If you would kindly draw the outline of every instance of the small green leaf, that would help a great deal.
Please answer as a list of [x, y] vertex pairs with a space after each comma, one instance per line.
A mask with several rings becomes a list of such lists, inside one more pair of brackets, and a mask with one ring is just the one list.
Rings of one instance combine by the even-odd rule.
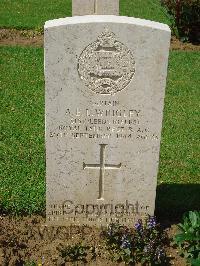
[[177, 234], [174, 238], [174, 239], [176, 243], [183, 242], [185, 241], [185, 234]]
[[189, 218], [191, 222], [193, 227], [196, 227], [197, 223], [197, 216], [195, 212], [190, 211], [189, 214]]
[[130, 249], [126, 248], [128, 249], [124, 249], [124, 252], [128, 255], [132, 254], [131, 253]]
[[192, 259], [188, 261], [191, 263], [191, 266], [199, 266], [200, 264], [200, 259], [199, 258], [197, 259]]

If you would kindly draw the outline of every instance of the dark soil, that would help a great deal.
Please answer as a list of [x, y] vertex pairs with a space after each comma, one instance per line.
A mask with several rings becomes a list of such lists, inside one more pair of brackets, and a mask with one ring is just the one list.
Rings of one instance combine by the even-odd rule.
[[[66, 227], [47, 227], [45, 224], [45, 218], [40, 216], [22, 217], [11, 217], [2, 215], [0, 218], [0, 266], [17, 266], [30, 265], [25, 263], [33, 261], [35, 262], [37, 266], [74, 265], [70, 262], [64, 263], [60, 250], [69, 245], [72, 245], [80, 242], [87, 246], [93, 247], [93, 249], [88, 249], [87, 262], [76, 262], [76, 265], [99, 265], [103, 266], [108, 265], [125, 265], [122, 263], [115, 263], [111, 261], [109, 254], [100, 235], [100, 229], [89, 227], [80, 227], [76, 226]], [[173, 246], [167, 247], [167, 254], [170, 262], [165, 265], [186, 266], [185, 260], [179, 256], [177, 250]], [[171, 228], [166, 229], [168, 236], [172, 237], [176, 231], [176, 226], [172, 226]]]
[[8, 46], [17, 46], [15, 45], [21, 46], [25, 46], [42, 47], [43, 45], [43, 33], [41, 32], [30, 30], [25, 30], [7, 29], [0, 29], [0, 45], [3, 46], [3, 45]]
[[[27, 30], [6, 29], [0, 29], [0, 45], [15, 46], [17, 45], [22, 46], [26, 46], [43, 47], [43, 33], [39, 31]], [[171, 44], [171, 50], [175, 50], [196, 51], [200, 51], [200, 45], [194, 45], [190, 43], [183, 43], [174, 37], [172, 37]]]
[[177, 39], [176, 37], [172, 36], [171, 42], [171, 46], [170, 49], [172, 50], [176, 50], [191, 51], [200, 51], [200, 45], [195, 45], [191, 43], [184, 43]]

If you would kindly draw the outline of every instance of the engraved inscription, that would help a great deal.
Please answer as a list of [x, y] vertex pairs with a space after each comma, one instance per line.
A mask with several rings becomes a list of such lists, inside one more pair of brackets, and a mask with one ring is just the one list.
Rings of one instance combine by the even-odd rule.
[[81, 54], [78, 63], [78, 69], [79, 75], [81, 79], [89, 89], [98, 94], [112, 95], [126, 88], [132, 79], [135, 73], [135, 61], [131, 51], [123, 44], [116, 39], [115, 34], [106, 29], [98, 38], [94, 43], [89, 44]]
[[65, 108], [65, 116], [63, 120], [55, 128], [50, 131], [50, 137], [63, 138], [68, 137], [74, 139], [80, 139], [84, 138], [89, 139], [125, 139], [132, 141], [136, 140], [141, 141], [147, 140], [158, 141], [158, 134], [153, 130], [145, 123], [144, 119], [144, 114], [141, 109], [137, 108], [135, 105], [130, 108], [122, 107], [119, 101], [97, 101], [89, 107], [85, 109], [78, 107], [74, 106], [71, 108]]
[[117, 165], [111, 164], [106, 164], [105, 161], [105, 151], [107, 144], [100, 144], [100, 164], [87, 164], [83, 163], [83, 169], [100, 169], [99, 186], [99, 195], [98, 200], [104, 200], [104, 174], [106, 169], [120, 169], [122, 165], [121, 163]]
[[100, 202], [96, 203], [83, 203], [75, 202], [72, 200], [66, 200], [60, 204], [55, 203], [48, 206], [48, 210], [47, 218], [50, 222], [57, 221], [71, 221], [76, 224], [80, 225], [81, 224], [85, 224], [85, 221], [91, 225], [96, 225], [99, 223], [104, 224], [108, 224], [112, 222], [118, 222], [122, 224], [126, 224], [132, 225], [134, 220], [142, 219], [146, 218], [148, 212], [149, 206], [145, 204], [142, 204], [136, 200], [136, 202], [131, 203], [127, 200], [124, 202], [113, 203], [113, 202], [104, 203]]

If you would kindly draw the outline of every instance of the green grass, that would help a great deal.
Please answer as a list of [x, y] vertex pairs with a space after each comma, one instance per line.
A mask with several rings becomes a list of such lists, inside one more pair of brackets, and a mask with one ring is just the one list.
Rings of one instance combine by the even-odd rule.
[[36, 29], [44, 26], [45, 21], [57, 18], [63, 18], [61, 17], [71, 16], [71, 0], [61, 0], [57, 1], [53, 0], [0, 0], [0, 27], [10, 28], [25, 29]]
[[[71, 16], [71, 0], [61, 0], [57, 1], [51, 0], [0, 0], [0, 27], [8, 28], [27, 29], [35, 29], [43, 27], [45, 21], [53, 19], [62, 17]], [[160, 4], [160, 0], [120, 0], [120, 15], [129, 16], [133, 16], [156, 21], [164, 23], [170, 24], [170, 20], [167, 16], [167, 12]]]
[[1, 80], [0, 86], [2, 95], [1, 96], [2, 101], [1, 106], [1, 150], [0, 181], [0, 205], [4, 210], [18, 213], [21, 212], [27, 213], [32, 212], [38, 212], [44, 209], [44, 178], [45, 166], [44, 159], [45, 155], [44, 142], [44, 91], [43, 68], [43, 50], [35, 48], [1, 48]]
[[164, 119], [162, 135], [160, 159], [160, 164], [158, 180], [157, 198], [156, 204], [158, 214], [164, 217], [181, 217], [182, 213], [191, 210], [200, 209], [200, 170], [199, 168], [200, 154], [199, 115], [199, 106], [200, 92], [199, 88], [200, 80], [200, 52], [194, 52], [172, 51], [170, 57], [168, 75], [168, 80], [165, 100]]
[[[45, 170], [44, 127], [44, 91], [43, 68], [43, 49], [39, 48], [1, 47], [1, 86], [2, 90], [1, 103], [1, 149], [2, 153], [0, 178], [0, 206], [3, 211], [14, 213], [26, 213], [41, 212], [45, 207]], [[183, 210], [198, 208], [200, 200], [200, 183], [198, 175], [199, 150], [198, 113], [199, 91], [200, 77], [199, 73], [200, 65], [200, 53], [196, 52], [174, 52], [170, 53], [168, 84], [166, 94], [163, 132], [162, 136], [161, 155], [159, 177], [159, 184], [163, 184], [158, 187], [157, 208], [164, 213], [172, 209], [176, 212]]]
[[162, 2], [159, 0], [121, 0], [120, 3], [120, 15], [123, 16], [135, 17], [144, 19], [151, 20], [163, 23], [170, 25], [171, 24], [171, 20], [165, 8], [159, 4]]
[[171, 54], [169, 64], [168, 78], [167, 91], [165, 100], [164, 121], [161, 150], [160, 177], [160, 182], [171, 183], [180, 183], [184, 184], [195, 183], [200, 183], [199, 176], [200, 142], [198, 122], [199, 124], [199, 106], [200, 92], [199, 88], [200, 80], [200, 52], [193, 52], [173, 51]]

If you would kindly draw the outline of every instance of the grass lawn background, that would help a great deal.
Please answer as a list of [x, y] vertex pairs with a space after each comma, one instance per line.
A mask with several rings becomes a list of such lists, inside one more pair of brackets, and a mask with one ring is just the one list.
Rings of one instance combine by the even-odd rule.
[[[41, 213], [45, 208], [45, 163], [44, 126], [44, 87], [43, 64], [43, 48], [0, 47], [0, 65], [1, 69], [0, 76], [1, 97], [0, 104], [1, 111], [0, 160], [0, 209], [4, 212], [9, 212], [13, 214]], [[200, 185], [198, 167], [200, 151], [198, 125], [198, 104], [200, 96], [198, 88], [200, 81], [200, 52], [172, 51], [170, 55], [167, 87], [166, 94], [161, 149], [156, 208], [158, 214], [171, 215], [188, 210], [199, 209], [200, 201]], [[0, 0], [0, 27], [5, 28], [32, 29], [42, 29], [46, 20], [62, 17], [71, 16], [71, 0], [61, 0], [57, 1], [49, 0]], [[120, 15], [133, 16], [161, 22], [170, 25], [170, 20], [165, 9], [160, 4], [160, 0], [120, 0]]]
[[[43, 48], [4, 47], [0, 47], [1, 59], [1, 84], [2, 89], [1, 118], [1, 148], [2, 154], [0, 178], [0, 208], [4, 211], [8, 211], [12, 213], [24, 213], [41, 212], [45, 207], [45, 158], [44, 135], [44, 88], [43, 65]], [[199, 208], [200, 196], [200, 189], [198, 173], [198, 164], [200, 151], [197, 142], [199, 138], [198, 125], [199, 120], [198, 117], [199, 91], [197, 86], [200, 82], [199, 67], [200, 69], [200, 53], [193, 52], [174, 51], [170, 53], [168, 83], [166, 94], [161, 151], [160, 167], [158, 183], [162, 185], [158, 187], [158, 193], [157, 208], [163, 212], [169, 212], [170, 214], [172, 209], [181, 211]]]
[[45, 166], [44, 131], [44, 95], [43, 60], [43, 49], [27, 48], [4, 48], [0, 47], [0, 56], [1, 80], [0, 87], [2, 88], [1, 93], [1, 98], [2, 102], [0, 106], [1, 110], [1, 145], [0, 180], [0, 205], [3, 210], [19, 213], [20, 212], [30, 213], [31, 211], [38, 212], [44, 209]]
[[[0, 0], [0, 27], [5, 28], [30, 29], [35, 29], [42, 28], [46, 20], [71, 16], [71, 0], [61, 0], [57, 1], [51, 0]], [[120, 16], [133, 16], [156, 21], [164, 23], [170, 24], [170, 20], [165, 9], [160, 4], [160, 0], [120, 0]]]

